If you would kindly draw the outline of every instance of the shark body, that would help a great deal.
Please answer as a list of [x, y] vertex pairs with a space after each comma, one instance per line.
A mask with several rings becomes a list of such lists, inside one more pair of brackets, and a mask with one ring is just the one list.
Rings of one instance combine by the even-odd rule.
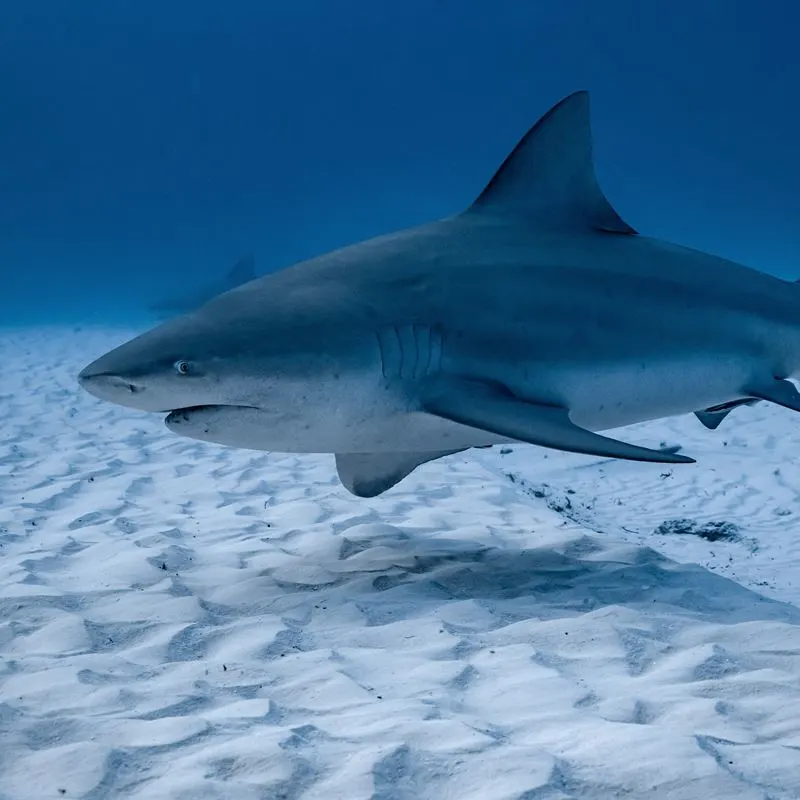
[[341, 482], [357, 496], [373, 496], [389, 489], [421, 463], [470, 448], [517, 441], [578, 453], [661, 463], [692, 463], [688, 456], [636, 446], [597, 433], [637, 422], [694, 411], [712, 429], [735, 407], [763, 399], [800, 411], [800, 394], [788, 379], [800, 373], [800, 286], [721, 258], [637, 234], [611, 206], [595, 180], [587, 92], [576, 92], [552, 108], [522, 139], [476, 201], [464, 213], [362, 242], [295, 265], [222, 294], [195, 311], [153, 329], [99, 358], [80, 373], [81, 385], [100, 398], [142, 410], [167, 414], [166, 425], [177, 434], [230, 446], [274, 451], [334, 453]]

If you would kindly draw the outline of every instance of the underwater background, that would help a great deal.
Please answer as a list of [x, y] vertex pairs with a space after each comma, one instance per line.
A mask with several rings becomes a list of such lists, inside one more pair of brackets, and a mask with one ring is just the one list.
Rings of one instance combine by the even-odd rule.
[[604, 191], [621, 215], [641, 232], [706, 250], [784, 277], [800, 277], [800, 59], [797, 35], [800, 5], [794, 0], [653, 0], [525, 0], [337, 0], [155, 2], [151, 0], [27, 0], [0, 7], [0, 324], [105, 323], [139, 318], [163, 295], [221, 277], [242, 255], [253, 253], [259, 274], [357, 240], [459, 211], [472, 201], [522, 135], [555, 101], [578, 88], [591, 90], [596, 168]]

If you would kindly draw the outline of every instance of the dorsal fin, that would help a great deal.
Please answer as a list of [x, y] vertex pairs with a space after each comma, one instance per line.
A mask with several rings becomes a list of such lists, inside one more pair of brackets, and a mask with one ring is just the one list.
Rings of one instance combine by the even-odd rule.
[[470, 211], [488, 210], [499, 214], [527, 219], [544, 227], [607, 231], [626, 234], [636, 234], [635, 230], [622, 220], [602, 193], [594, 171], [588, 91], [578, 91], [564, 98], [542, 117], [521, 140], [471, 207]]
[[255, 278], [254, 258], [252, 254], [248, 254], [235, 263], [226, 276], [226, 282], [233, 288], [250, 281]]

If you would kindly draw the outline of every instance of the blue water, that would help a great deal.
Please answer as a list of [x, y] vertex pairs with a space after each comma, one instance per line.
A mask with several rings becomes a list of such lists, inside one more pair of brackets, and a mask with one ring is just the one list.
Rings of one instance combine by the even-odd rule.
[[261, 273], [348, 242], [457, 211], [470, 203], [525, 130], [558, 99], [580, 87], [592, 90], [597, 170], [606, 193], [625, 219], [643, 232], [722, 254], [780, 276], [800, 276], [800, 58], [797, 40], [800, 6], [795, 0], [606, 0], [244, 0], [184, 2], [146, 0], [6, 0], [0, 9], [0, 323], [110, 321], [134, 317], [161, 294], [216, 278], [245, 252], [254, 252]]

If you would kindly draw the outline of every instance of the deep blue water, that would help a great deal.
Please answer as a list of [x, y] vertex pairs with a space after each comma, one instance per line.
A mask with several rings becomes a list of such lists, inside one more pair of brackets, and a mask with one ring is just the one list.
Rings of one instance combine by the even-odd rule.
[[245, 0], [181, 2], [166, 0], [6, 0], [0, 9], [0, 323], [114, 320], [138, 314], [151, 298], [216, 277], [244, 253], [252, 251], [262, 273], [342, 244], [457, 211], [470, 203], [526, 129], [558, 99], [578, 88], [591, 89], [597, 168], [605, 192], [625, 219], [643, 232], [711, 251], [785, 277], [800, 276], [800, 49], [797, 35], [800, 7], [796, 0], [362, 0]]

